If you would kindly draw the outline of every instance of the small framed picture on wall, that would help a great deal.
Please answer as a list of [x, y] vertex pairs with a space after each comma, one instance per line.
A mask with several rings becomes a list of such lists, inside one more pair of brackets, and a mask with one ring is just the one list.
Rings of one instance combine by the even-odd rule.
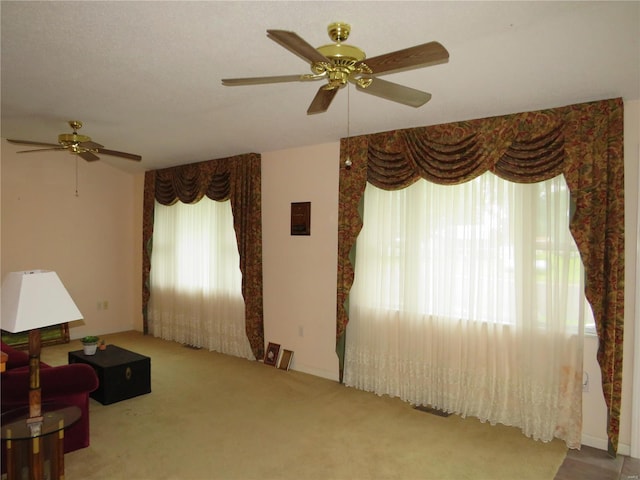
[[291, 235], [310, 235], [310, 220], [311, 202], [296, 202], [291, 204]]

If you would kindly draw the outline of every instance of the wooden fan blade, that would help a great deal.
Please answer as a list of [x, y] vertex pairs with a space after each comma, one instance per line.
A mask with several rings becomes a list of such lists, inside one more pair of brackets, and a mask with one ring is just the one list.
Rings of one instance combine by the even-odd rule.
[[318, 90], [307, 111], [307, 115], [313, 114], [322, 113], [326, 111], [337, 93], [338, 88], [331, 89], [327, 89], [323, 86]]
[[26, 150], [18, 151], [15, 153], [28, 153], [44, 151], [61, 150], [66, 150], [66, 147], [58, 146], [56, 147], [40, 149]]
[[139, 155], [111, 150], [100, 148], [96, 150], [100, 154], [119, 157], [135, 161], [141, 161], [142, 157]]
[[294, 32], [279, 30], [267, 30], [268, 37], [309, 63], [312, 64], [318, 62], [331, 64], [331, 61], [324, 56], [317, 50]]
[[14, 144], [29, 145], [49, 146], [50, 147], [60, 147], [60, 145], [58, 144], [47, 143], [30, 141], [22, 140], [7, 139], [7, 141]]
[[431, 99], [431, 94], [405, 86], [390, 82], [377, 78], [373, 78], [371, 84], [366, 87], [362, 87], [356, 83], [357, 90], [367, 93], [389, 100], [413, 107], [419, 107], [423, 105]]
[[100, 144], [92, 141], [85, 141], [87, 142], [83, 142], [79, 143], [80, 146], [91, 150], [95, 150], [103, 147], [104, 146]]
[[78, 155], [85, 160], [91, 162], [99, 160], [98, 156], [89, 151], [85, 151], [83, 152], [78, 152], [77, 155]]
[[316, 76], [301, 74], [295, 75], [273, 76], [260, 77], [238, 78], [222, 79], [222, 84], [226, 86], [252, 85], [278, 83], [313, 80], [323, 78], [324, 78], [324, 75]]
[[434, 65], [448, 62], [449, 57], [449, 53], [439, 42], [430, 42], [412, 47], [367, 59], [357, 63], [356, 67], [363, 63], [370, 68], [374, 75], [384, 74]]

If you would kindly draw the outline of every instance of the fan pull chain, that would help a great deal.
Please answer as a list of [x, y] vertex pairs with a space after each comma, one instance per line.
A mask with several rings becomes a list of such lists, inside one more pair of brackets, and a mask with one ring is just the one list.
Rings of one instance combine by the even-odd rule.
[[346, 143], [347, 157], [345, 161], [345, 166], [348, 171], [352, 167], [352, 162], [350, 156], [350, 87], [347, 83], [347, 136]]
[[74, 155], [75, 159], [75, 196], [78, 197], [79, 197], [78, 186], [78, 156], [76, 155]]

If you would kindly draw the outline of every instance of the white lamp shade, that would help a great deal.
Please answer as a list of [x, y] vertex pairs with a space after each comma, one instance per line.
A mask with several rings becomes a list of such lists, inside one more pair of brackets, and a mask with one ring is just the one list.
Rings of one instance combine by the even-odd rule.
[[56, 273], [52, 271], [38, 270], [11, 272], [5, 278], [2, 285], [1, 323], [2, 329], [12, 333], [20, 332], [82, 319], [82, 315]]

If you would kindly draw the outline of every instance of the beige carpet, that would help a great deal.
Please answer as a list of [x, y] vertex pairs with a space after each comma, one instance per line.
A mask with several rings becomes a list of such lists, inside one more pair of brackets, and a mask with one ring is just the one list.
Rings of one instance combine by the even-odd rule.
[[[91, 399], [91, 447], [66, 455], [66, 480], [228, 479], [249, 480], [288, 479], [356, 480], [375, 479], [429, 480], [452, 479], [485, 479], [552, 480], [567, 453], [564, 444], [558, 440], [547, 444], [528, 439], [516, 428], [484, 424], [473, 418], [464, 419], [454, 415], [445, 418], [418, 411], [402, 401], [348, 388], [332, 381], [293, 371], [284, 371], [259, 363], [202, 350], [196, 350], [134, 332], [105, 336], [108, 342], [151, 357], [152, 390], [150, 394], [105, 406]], [[70, 344], [44, 347], [42, 360], [54, 365], [67, 364], [67, 351], [82, 348], [77, 340]]]

